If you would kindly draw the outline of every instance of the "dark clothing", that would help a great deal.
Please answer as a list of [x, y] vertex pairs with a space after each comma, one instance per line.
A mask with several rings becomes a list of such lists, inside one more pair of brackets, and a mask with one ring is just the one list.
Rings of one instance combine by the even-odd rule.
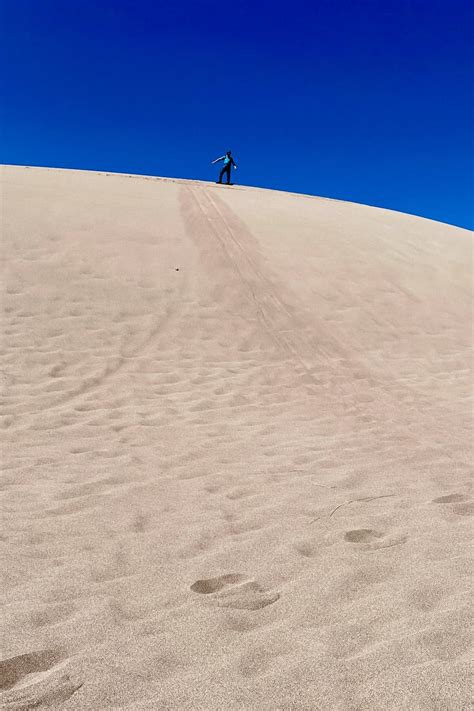
[[231, 164], [230, 160], [222, 169], [221, 169], [218, 182], [222, 184], [222, 179], [224, 175], [225, 173], [227, 177], [227, 184], [229, 184], [231, 179], [231, 166], [233, 163], [233, 159]]

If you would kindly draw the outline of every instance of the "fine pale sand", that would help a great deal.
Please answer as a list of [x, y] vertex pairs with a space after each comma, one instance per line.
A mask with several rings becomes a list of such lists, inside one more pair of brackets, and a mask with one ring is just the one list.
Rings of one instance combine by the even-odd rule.
[[471, 232], [383, 209], [279, 192], [166, 179], [6, 166], [3, 170], [2, 233], [6, 274], [2, 305], [2, 550], [1, 709], [23, 709], [303, 710], [468, 709], [470, 687], [468, 670], [471, 525], [469, 369]]

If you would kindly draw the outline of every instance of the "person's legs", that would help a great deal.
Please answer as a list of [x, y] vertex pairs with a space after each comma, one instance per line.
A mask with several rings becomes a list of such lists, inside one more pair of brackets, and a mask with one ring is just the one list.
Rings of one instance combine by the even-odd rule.
[[223, 176], [227, 169], [227, 166], [225, 166], [221, 169], [218, 182], [221, 183], [222, 183], [222, 180]]
[[227, 178], [227, 184], [231, 183], [230, 182], [231, 176], [231, 165], [230, 163], [226, 166]]

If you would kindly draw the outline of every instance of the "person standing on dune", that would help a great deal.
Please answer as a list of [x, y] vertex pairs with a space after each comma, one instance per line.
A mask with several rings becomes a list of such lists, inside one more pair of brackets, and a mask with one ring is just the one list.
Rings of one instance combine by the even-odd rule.
[[237, 166], [235, 163], [230, 151], [227, 151], [225, 155], [214, 160], [211, 164], [215, 164], [221, 161], [225, 162], [220, 172], [219, 179], [216, 183], [222, 184], [222, 179], [224, 174], [228, 175], [227, 176], [227, 184], [230, 184], [231, 172], [232, 165], [237, 170]]

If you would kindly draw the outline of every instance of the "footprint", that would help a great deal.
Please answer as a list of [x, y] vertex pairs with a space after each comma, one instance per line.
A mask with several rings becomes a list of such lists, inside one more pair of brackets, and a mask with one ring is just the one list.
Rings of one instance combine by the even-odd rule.
[[33, 673], [46, 671], [58, 661], [61, 659], [60, 653], [51, 650], [47, 650], [28, 654], [21, 655], [4, 660], [0, 662], [0, 689], [9, 689], [16, 685], [23, 677]]
[[344, 535], [344, 540], [356, 544], [363, 544], [365, 549], [370, 550], [376, 550], [396, 546], [406, 542], [408, 536], [404, 535], [388, 534], [371, 529], [362, 528], [346, 531]]
[[452, 503], [456, 503], [465, 501], [468, 498], [462, 494], [456, 493], [450, 494], [433, 499], [432, 503], [443, 504]]
[[199, 580], [191, 585], [191, 590], [194, 592], [207, 595], [212, 594], [217, 606], [239, 609], [255, 610], [260, 609], [276, 602], [280, 597], [279, 593], [272, 593], [265, 590], [260, 584], [253, 580], [249, 580], [246, 576], [237, 573], [235, 574], [229, 574], [208, 579]]
[[474, 514], [474, 502], [468, 502], [466, 503], [461, 503], [454, 506], [453, 509], [456, 514], [464, 516], [470, 516]]
[[242, 488], [237, 488], [227, 494], [226, 495], [227, 498], [231, 500], [237, 500], [239, 499], [248, 497], [252, 495], [252, 491]]
[[357, 529], [348, 531], [344, 535], [344, 540], [354, 543], [365, 543], [374, 541], [376, 539], [381, 538], [383, 534], [371, 529]]
[[311, 540], [301, 540], [294, 543], [293, 547], [301, 556], [309, 558], [313, 557], [317, 555], [321, 547], [315, 541]]
[[0, 662], [0, 687], [4, 692], [2, 696], [2, 708], [11, 711], [22, 711], [39, 707], [55, 707], [69, 698], [82, 686], [82, 682], [72, 671], [69, 659], [64, 660], [60, 652], [56, 650], [42, 650], [6, 659]]
[[191, 590], [198, 593], [205, 594], [211, 594], [223, 589], [226, 586], [242, 582], [246, 579], [245, 576], [238, 574], [227, 574], [219, 577], [199, 580], [191, 585]]
[[240, 586], [234, 590], [225, 591], [217, 602], [219, 606], [237, 609], [257, 610], [272, 604], [278, 600], [280, 596], [278, 593], [273, 593], [266, 591], [255, 581], [250, 581]]

